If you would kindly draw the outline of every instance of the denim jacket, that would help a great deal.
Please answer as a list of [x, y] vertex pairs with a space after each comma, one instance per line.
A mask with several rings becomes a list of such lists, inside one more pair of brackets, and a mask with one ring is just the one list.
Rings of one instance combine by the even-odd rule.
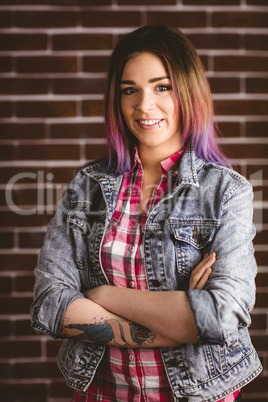
[[[256, 232], [252, 222], [252, 189], [250, 183], [243, 177], [230, 169], [207, 162], [197, 157], [189, 146], [181, 158], [176, 184], [159, 202], [150, 213], [147, 219], [144, 235], [144, 256], [148, 287], [150, 291], [182, 290], [187, 292], [197, 327], [199, 341], [195, 344], [185, 344], [172, 348], [160, 348], [166, 372], [174, 395], [174, 400], [203, 401], [211, 402], [219, 400], [250, 382], [262, 371], [261, 364], [249, 337], [250, 313], [255, 303], [255, 278], [257, 271], [252, 240]], [[32, 324], [36, 331], [58, 338], [64, 338], [61, 329], [65, 312], [69, 304], [76, 299], [83, 297], [83, 290], [109, 283], [101, 263], [100, 251], [105, 229], [110, 221], [117, 202], [122, 176], [107, 174], [107, 164], [105, 159], [88, 164], [80, 170], [67, 188], [65, 195], [58, 205], [55, 216], [50, 222], [35, 274], [34, 300], [31, 308]], [[105, 347], [78, 341], [73, 347], [65, 339], [58, 354], [58, 364], [69, 386], [82, 391], [86, 391], [104, 354]], [[189, 281], [192, 269], [197, 266], [205, 254], [216, 251], [217, 259], [204, 289], [189, 289]]]

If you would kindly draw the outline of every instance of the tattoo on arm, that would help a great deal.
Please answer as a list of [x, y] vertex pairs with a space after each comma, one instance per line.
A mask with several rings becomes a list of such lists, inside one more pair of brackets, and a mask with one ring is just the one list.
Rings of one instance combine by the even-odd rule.
[[[63, 332], [69, 339], [92, 342], [100, 345], [104, 345], [112, 341], [114, 341], [119, 346], [142, 346], [148, 343], [154, 343], [155, 335], [148, 329], [142, 326], [126, 321], [119, 321], [115, 319], [109, 319], [102, 324], [70, 324], [63, 327]], [[82, 332], [76, 335], [71, 335], [70, 329], [71, 331], [73, 329], [81, 331]]]

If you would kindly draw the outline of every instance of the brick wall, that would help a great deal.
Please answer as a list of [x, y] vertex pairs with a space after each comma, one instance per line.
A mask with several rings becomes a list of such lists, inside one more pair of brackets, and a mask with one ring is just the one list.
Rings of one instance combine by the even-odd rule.
[[267, 77], [268, 57], [267, 38], [268, 0], [38, 0], [2, 0], [0, 4], [0, 83], [1, 153], [0, 172], [1, 272], [0, 333], [1, 401], [42, 401], [53, 402], [68, 401], [71, 394], [56, 366], [55, 357], [60, 343], [45, 336], [38, 336], [30, 327], [29, 310], [32, 298], [33, 273], [47, 224], [53, 214], [55, 203], [61, 196], [64, 183], [71, 179], [73, 170], [87, 161], [103, 155], [106, 151], [102, 116], [103, 108], [103, 96], [108, 58], [119, 36], [125, 32], [144, 24], [168, 24], [179, 27], [194, 43], [206, 67], [215, 102], [216, 118], [224, 136], [220, 141], [227, 149], [230, 159], [237, 170], [251, 180], [255, 191], [255, 220], [258, 232], [255, 243], [259, 272], [257, 279], [257, 303], [252, 315], [251, 335], [264, 365], [264, 373], [244, 389], [244, 398], [253, 402], [268, 402], [268, 330], [267, 326], [268, 306], [268, 246], [268, 149], [267, 128], [268, 92]]

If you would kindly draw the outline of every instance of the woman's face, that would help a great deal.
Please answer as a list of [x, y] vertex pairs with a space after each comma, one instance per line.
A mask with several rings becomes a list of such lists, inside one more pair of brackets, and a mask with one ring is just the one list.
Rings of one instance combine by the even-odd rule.
[[161, 60], [155, 55], [151, 53], [143, 53], [131, 59], [126, 64], [122, 74], [120, 87], [121, 91], [121, 108], [127, 126], [139, 142], [139, 146], [152, 148], [159, 147], [162, 151], [165, 150], [167, 154], [171, 155], [182, 148], [180, 131], [179, 126], [179, 116], [175, 109], [174, 98], [170, 79]]

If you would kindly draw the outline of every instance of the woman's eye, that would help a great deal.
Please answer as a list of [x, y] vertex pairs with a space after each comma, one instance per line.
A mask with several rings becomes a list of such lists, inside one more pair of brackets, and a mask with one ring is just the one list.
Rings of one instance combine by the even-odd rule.
[[157, 88], [158, 91], [162, 92], [166, 91], [171, 90], [171, 87], [167, 85], [158, 85]]
[[136, 92], [136, 89], [132, 87], [128, 87], [123, 89], [122, 90], [121, 92], [126, 95], [130, 95]]

